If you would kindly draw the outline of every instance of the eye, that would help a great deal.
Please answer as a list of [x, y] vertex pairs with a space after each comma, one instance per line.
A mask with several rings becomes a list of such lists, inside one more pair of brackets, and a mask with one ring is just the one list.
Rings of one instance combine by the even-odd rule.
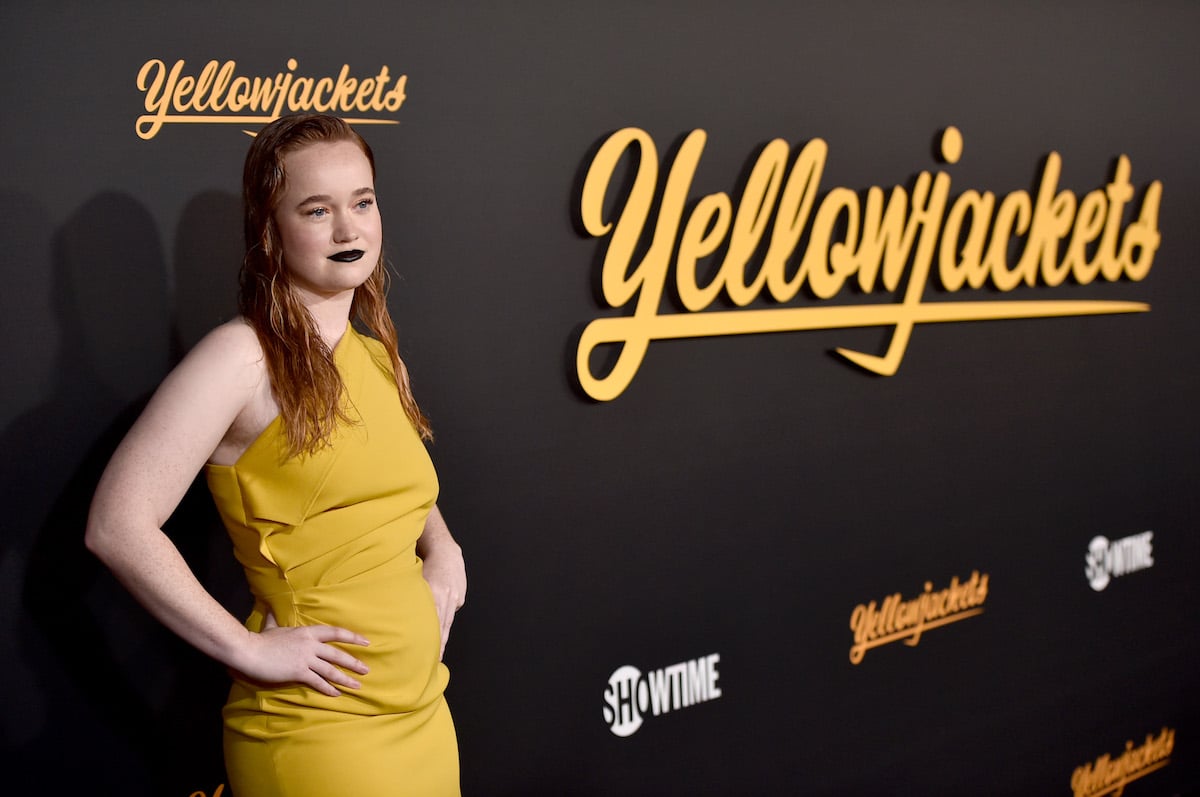
[[307, 212], [308, 216], [316, 218], [322, 218], [327, 215], [328, 212], [326, 208], [322, 207], [314, 207]]
[[374, 200], [370, 198], [364, 198], [359, 201], [356, 206], [359, 210], [364, 210], [368, 208], [374, 204]]

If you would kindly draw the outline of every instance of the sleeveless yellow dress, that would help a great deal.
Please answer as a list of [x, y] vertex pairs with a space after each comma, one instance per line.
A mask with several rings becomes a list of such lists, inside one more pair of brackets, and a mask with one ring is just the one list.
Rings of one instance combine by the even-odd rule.
[[278, 417], [231, 466], [208, 465], [205, 475], [256, 602], [245, 626], [258, 632], [269, 608], [280, 626], [337, 625], [367, 637], [370, 646], [342, 646], [370, 667], [359, 688], [331, 698], [305, 686], [262, 686], [236, 677], [224, 710], [224, 746], [230, 789], [235, 797], [362, 797], [411, 795], [425, 797], [459, 794], [458, 750], [452, 719], [443, 696], [449, 673], [439, 659], [440, 631], [433, 599], [414, 548], [438, 493], [436, 474], [423, 444], [402, 409], [383, 345], [348, 328], [333, 354], [345, 385], [346, 408], [354, 423], [341, 425], [332, 443], [315, 454], [288, 459]]

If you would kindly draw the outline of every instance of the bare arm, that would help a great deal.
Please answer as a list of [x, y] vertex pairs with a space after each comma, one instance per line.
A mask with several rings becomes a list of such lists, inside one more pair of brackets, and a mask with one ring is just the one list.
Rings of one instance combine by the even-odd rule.
[[417, 542], [417, 552], [423, 561], [423, 573], [433, 593], [441, 627], [441, 657], [444, 653], [455, 614], [464, 604], [467, 589], [465, 567], [461, 548], [454, 540], [436, 504], [428, 516], [421, 536]]
[[267, 682], [302, 682], [330, 695], [339, 694], [334, 684], [355, 688], [360, 684], [337, 667], [341, 666], [364, 674], [367, 668], [348, 654], [327, 644], [332, 641], [366, 645], [366, 639], [345, 629], [321, 627], [294, 629], [270, 628], [259, 634], [249, 632], [203, 588], [162, 528], [196, 475], [264, 384], [265, 372], [252, 331], [237, 322], [215, 329], [167, 377], [114, 454], [99, 483], [90, 511], [85, 540], [87, 545], [154, 616], [202, 652], [253, 678]]

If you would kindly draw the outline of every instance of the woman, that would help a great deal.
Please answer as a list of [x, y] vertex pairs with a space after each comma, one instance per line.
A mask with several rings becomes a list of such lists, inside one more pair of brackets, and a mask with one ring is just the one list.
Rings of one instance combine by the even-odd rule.
[[[441, 659], [453, 618], [466, 593], [464, 561], [436, 506], [437, 480], [422, 441], [431, 432], [412, 395], [384, 299], [386, 277], [371, 150], [358, 134], [334, 116], [306, 115], [281, 118], [262, 129], [247, 154], [243, 178], [246, 254], [241, 275], [240, 318], [215, 329], [197, 345], [163, 383], [110, 461], [92, 502], [86, 544], [154, 615], [198, 649], [229, 666], [235, 678], [224, 712], [226, 761], [231, 789], [238, 796], [458, 794], [457, 744], [443, 692], [448, 676]], [[202, 467], [255, 597], [254, 611], [243, 626], [205, 591], [161, 528]], [[360, 335], [349, 323], [353, 316], [379, 340]]]

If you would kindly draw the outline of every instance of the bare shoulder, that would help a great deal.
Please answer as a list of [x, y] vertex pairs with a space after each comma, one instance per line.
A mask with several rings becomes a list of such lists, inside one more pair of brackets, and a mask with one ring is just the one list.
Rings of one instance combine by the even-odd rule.
[[166, 379], [160, 391], [169, 396], [182, 390], [186, 394], [207, 396], [210, 401], [214, 392], [229, 394], [221, 400], [239, 397], [242, 404], [257, 390], [260, 382], [265, 379], [266, 369], [262, 349], [252, 328], [242, 320], [237, 319], [217, 327], [204, 336], [187, 354]]
[[262, 349], [252, 328], [239, 318], [212, 330], [199, 341], [167, 377], [151, 401], [148, 412], [162, 416], [174, 416], [172, 423], [179, 423], [182, 416], [201, 422], [209, 436], [221, 437], [236, 417], [258, 392], [266, 372]]
[[205, 335], [188, 354], [184, 361], [193, 360], [202, 368], [214, 368], [232, 375], [245, 371], [261, 373], [264, 366], [264, 354], [256, 333], [244, 319], [238, 318], [218, 326]]
[[278, 413], [278, 406], [274, 398], [264, 352], [255, 330], [244, 319], [236, 319], [213, 329], [187, 356], [195, 359], [184, 378], [188, 380], [199, 379], [207, 382], [206, 390], [218, 385], [225, 394], [223, 401], [229, 401], [222, 416], [227, 425], [209, 460], [215, 464], [232, 464], [249, 445], [270, 423]]

